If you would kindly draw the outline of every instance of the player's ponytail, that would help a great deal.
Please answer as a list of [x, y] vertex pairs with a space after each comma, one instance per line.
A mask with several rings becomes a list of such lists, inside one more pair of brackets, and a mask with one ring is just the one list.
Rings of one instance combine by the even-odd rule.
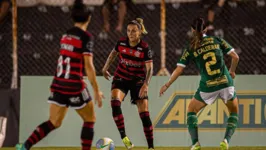
[[147, 35], [145, 34], [149, 34], [148, 33], [145, 28], [143, 19], [141, 18], [136, 18], [136, 20], [141, 26], [142, 34]]
[[203, 18], [198, 18], [194, 20], [192, 26], [192, 28], [196, 31], [192, 33], [194, 34], [193, 35], [190, 43], [190, 49], [195, 50], [199, 47], [201, 42], [203, 38], [203, 34], [204, 34], [203, 32], [206, 28], [206, 26]]
[[72, 8], [71, 16], [74, 22], [78, 22], [83, 23], [88, 21], [89, 16], [91, 16], [91, 13], [89, 9], [83, 4], [83, 0], [75, 0], [73, 5]]
[[141, 31], [141, 33], [145, 35], [148, 34], [148, 33], [144, 25], [144, 22], [142, 18], [136, 18], [136, 19], [129, 22], [128, 25], [133, 24], [138, 26], [138, 27]]

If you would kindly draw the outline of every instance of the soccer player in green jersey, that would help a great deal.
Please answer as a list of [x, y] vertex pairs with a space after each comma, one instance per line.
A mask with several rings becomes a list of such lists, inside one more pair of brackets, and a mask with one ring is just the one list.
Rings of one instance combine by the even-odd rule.
[[[188, 107], [187, 120], [188, 130], [191, 136], [192, 144], [191, 150], [200, 150], [201, 148], [198, 137], [197, 113], [203, 108], [207, 105], [213, 104], [217, 97], [222, 99], [226, 105], [230, 113], [227, 123], [226, 132], [223, 140], [220, 144], [221, 150], [227, 150], [229, 146], [229, 142], [237, 126], [238, 118], [238, 102], [235, 91], [233, 80], [235, 77], [235, 72], [239, 59], [237, 54], [232, 47], [224, 40], [217, 37], [204, 35], [207, 31], [206, 26], [202, 18], [198, 18], [193, 21], [192, 28], [193, 36], [191, 40], [189, 45], [185, 48], [182, 56], [177, 64], [177, 67], [172, 74], [168, 82], [161, 87], [160, 92], [160, 97], [181, 74], [190, 61], [194, 61], [198, 69], [199, 69], [201, 78], [198, 89], [195, 94]], [[228, 70], [225, 64], [223, 55], [225, 54], [229, 55], [232, 59], [230, 69]]]

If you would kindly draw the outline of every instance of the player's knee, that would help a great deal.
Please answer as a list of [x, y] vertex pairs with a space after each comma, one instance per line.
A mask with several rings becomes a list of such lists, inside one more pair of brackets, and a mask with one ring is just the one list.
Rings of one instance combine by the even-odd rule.
[[187, 115], [187, 123], [188, 127], [197, 127], [198, 121], [197, 117], [195, 112], [188, 112]]
[[85, 115], [81, 116], [84, 122], [96, 122], [96, 116], [94, 115]]
[[136, 101], [138, 108], [138, 112], [140, 113], [144, 112], [148, 112], [149, 111], [148, 108], [148, 101], [146, 100], [138, 100]]
[[229, 108], [228, 106], [228, 108], [230, 113], [238, 113], [238, 106], [233, 106]]
[[85, 122], [96, 122], [96, 117], [94, 116], [90, 116], [88, 117], [84, 117], [83, 120]]
[[233, 98], [233, 100], [231, 100], [227, 101], [227, 105], [226, 103], [228, 109], [230, 113], [236, 113], [237, 115], [238, 111], [238, 108], [239, 110], [238, 105], [237, 98]]
[[198, 107], [195, 107], [195, 104], [194, 106], [191, 102], [191, 104], [189, 104], [188, 108], [188, 112], [192, 112], [197, 113], [200, 111], [196, 108]]
[[60, 120], [51, 118], [49, 119], [51, 123], [52, 123], [55, 128], [59, 128], [62, 124], [62, 120]]
[[148, 109], [148, 107], [142, 106], [144, 107], [139, 107], [138, 110], [139, 113], [146, 112], [150, 111]]
[[199, 99], [193, 98], [189, 104], [188, 108], [188, 112], [193, 112], [197, 114], [202, 108], [206, 106], [207, 105], [203, 102], [198, 100]]

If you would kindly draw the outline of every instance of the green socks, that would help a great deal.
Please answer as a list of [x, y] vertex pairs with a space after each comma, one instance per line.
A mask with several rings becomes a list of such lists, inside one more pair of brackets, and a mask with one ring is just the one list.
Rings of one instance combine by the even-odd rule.
[[198, 120], [195, 112], [188, 112], [187, 115], [187, 120], [188, 130], [190, 134], [192, 142], [192, 146], [193, 145], [198, 142], [198, 124], [197, 126]]
[[226, 140], [227, 138], [228, 144], [231, 138], [234, 133], [237, 126], [238, 120], [238, 114], [236, 113], [231, 113], [227, 121], [227, 125], [225, 135], [224, 139], [225, 138]]
[[[192, 142], [192, 146], [193, 145], [198, 142], [198, 124], [197, 126], [198, 120], [195, 112], [188, 112], [187, 115], [187, 122], [188, 130], [190, 134]], [[225, 135], [225, 137], [223, 137], [227, 140], [228, 144], [231, 138], [234, 133], [237, 126], [238, 120], [238, 114], [236, 113], [231, 113], [227, 121], [227, 125]]]

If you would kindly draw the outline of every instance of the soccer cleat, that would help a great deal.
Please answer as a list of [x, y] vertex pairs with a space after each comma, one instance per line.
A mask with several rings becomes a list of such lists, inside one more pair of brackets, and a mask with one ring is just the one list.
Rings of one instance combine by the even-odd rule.
[[134, 147], [134, 144], [132, 144], [128, 137], [124, 137], [122, 140], [127, 149], [130, 150]]
[[221, 150], [228, 150], [229, 149], [229, 145], [226, 139], [224, 139], [220, 144], [220, 146]]
[[191, 150], [201, 150], [201, 147], [199, 142], [195, 143], [197, 144], [192, 145]]
[[154, 148], [150, 148], [147, 150], [154, 150]]
[[24, 145], [25, 144], [17, 144], [16, 146], [16, 150], [27, 150]]

